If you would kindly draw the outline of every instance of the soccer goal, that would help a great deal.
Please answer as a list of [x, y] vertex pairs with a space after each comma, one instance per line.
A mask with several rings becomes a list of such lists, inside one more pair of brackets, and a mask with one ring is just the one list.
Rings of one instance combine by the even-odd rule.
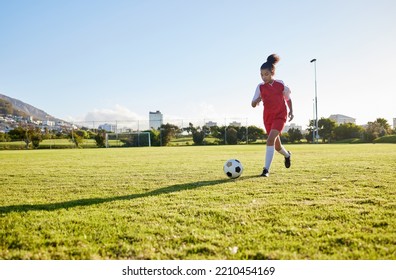
[[106, 133], [106, 134], [105, 140], [106, 148], [115, 147], [144, 147], [146, 146], [151, 147], [151, 143], [150, 132], [130, 132], [126, 133], [122, 132], [124, 133]]

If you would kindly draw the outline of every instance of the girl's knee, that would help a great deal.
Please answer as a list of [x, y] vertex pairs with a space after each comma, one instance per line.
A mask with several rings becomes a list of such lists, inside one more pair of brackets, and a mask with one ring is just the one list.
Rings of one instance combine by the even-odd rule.
[[276, 137], [275, 139], [270, 137], [267, 139], [267, 146], [274, 146], [276, 141], [275, 142]]
[[275, 130], [271, 130], [268, 136], [267, 142], [267, 146], [275, 146], [273, 145], [277, 142], [280, 142], [278, 141], [280, 140], [276, 141], [278, 138], [279, 132]]

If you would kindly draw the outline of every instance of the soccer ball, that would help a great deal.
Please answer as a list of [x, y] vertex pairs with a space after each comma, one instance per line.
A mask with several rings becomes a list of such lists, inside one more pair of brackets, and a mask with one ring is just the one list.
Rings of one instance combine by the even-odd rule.
[[243, 167], [240, 161], [236, 159], [231, 159], [227, 161], [226, 161], [223, 167], [224, 172], [229, 178], [234, 179], [240, 177], [243, 171]]

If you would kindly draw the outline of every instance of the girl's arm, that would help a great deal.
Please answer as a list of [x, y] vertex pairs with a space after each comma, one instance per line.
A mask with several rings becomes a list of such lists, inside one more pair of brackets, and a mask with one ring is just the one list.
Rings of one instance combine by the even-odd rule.
[[289, 122], [294, 118], [293, 111], [292, 101], [289, 97], [289, 100], [287, 100], [287, 104], [289, 108], [289, 112], [288, 114], [289, 118]]
[[[293, 111], [292, 100], [290, 98], [291, 91], [290, 88], [284, 85], [284, 89], [283, 94], [286, 101], [287, 105], [289, 109], [289, 113], [288, 114], [289, 118], [289, 122], [294, 118]], [[283, 85], [283, 81], [279, 81], [282, 83]]]
[[260, 89], [260, 85], [258, 85], [255, 92], [254, 96], [251, 103], [251, 106], [254, 108], [259, 104], [261, 100]]

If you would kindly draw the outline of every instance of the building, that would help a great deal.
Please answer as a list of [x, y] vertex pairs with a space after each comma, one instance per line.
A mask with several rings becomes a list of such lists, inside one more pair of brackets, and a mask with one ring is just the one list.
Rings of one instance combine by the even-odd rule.
[[393, 118], [393, 129], [396, 129], [396, 118]]
[[288, 132], [288, 130], [294, 128], [292, 129], [296, 129], [300, 130], [301, 133], [303, 133], [303, 131], [302, 126], [296, 125], [295, 123], [291, 123], [286, 125], [285, 126], [282, 132]]
[[340, 114], [334, 114], [329, 117], [329, 119], [333, 120], [338, 124], [344, 124], [349, 123], [356, 124], [356, 119]]
[[54, 127], [55, 126], [55, 122], [53, 121], [47, 120], [43, 120], [42, 123], [43, 126], [52, 127]]
[[241, 127], [241, 123], [240, 122], [232, 121], [234, 122], [230, 122], [229, 125], [229, 126], [236, 127]]
[[117, 126], [113, 124], [109, 124], [105, 123], [106, 124], [99, 125], [98, 129], [101, 130], [103, 130], [109, 132], [115, 133], [117, 128]]
[[209, 121], [210, 122], [206, 122], [205, 125], [205, 126], [210, 128], [211, 127], [216, 127], [217, 126], [217, 122]]
[[163, 124], [163, 114], [159, 111], [158, 110], [155, 112], [149, 112], [149, 124], [150, 128], [155, 129], [159, 129]]

